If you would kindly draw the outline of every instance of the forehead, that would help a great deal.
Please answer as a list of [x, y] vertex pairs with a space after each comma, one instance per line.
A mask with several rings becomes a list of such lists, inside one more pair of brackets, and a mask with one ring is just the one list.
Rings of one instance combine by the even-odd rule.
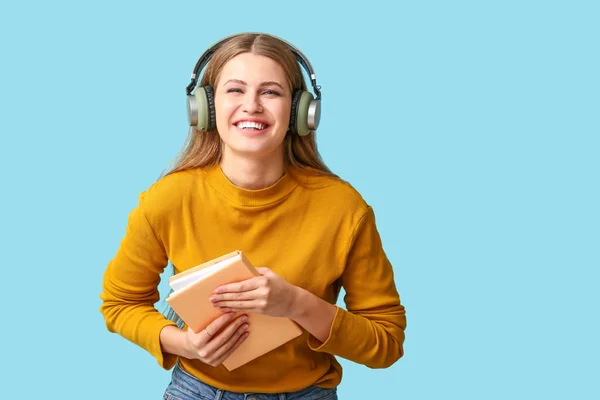
[[234, 57], [223, 66], [219, 79], [219, 84], [230, 79], [237, 79], [242, 80], [250, 84], [259, 84], [265, 81], [275, 81], [279, 83], [283, 86], [287, 80], [283, 69], [280, 64], [271, 58], [250, 53], [244, 53]]

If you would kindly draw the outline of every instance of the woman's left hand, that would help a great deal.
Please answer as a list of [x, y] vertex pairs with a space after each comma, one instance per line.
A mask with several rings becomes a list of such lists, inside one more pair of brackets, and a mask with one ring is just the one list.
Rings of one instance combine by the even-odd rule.
[[295, 299], [297, 295], [297, 287], [291, 284], [268, 268], [258, 267], [257, 269], [261, 275], [240, 282], [219, 286], [210, 298], [215, 306], [220, 308], [222, 312], [227, 312], [258, 313], [278, 317], [286, 317], [291, 318], [293, 314]]

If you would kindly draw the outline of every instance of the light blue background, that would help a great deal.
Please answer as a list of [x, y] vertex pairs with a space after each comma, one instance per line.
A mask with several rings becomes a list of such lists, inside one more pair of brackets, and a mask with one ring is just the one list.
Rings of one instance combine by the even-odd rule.
[[599, 210], [600, 10], [596, 2], [571, 1], [271, 2], [100, 2], [32, 1], [0, 5], [0, 110], [2, 291], [3, 297], [1, 398], [128, 399], [159, 399], [170, 378], [145, 351], [106, 330], [99, 308], [102, 273], [116, 251], [138, 194], [152, 184], [181, 147], [187, 133], [184, 91], [197, 58], [210, 44], [231, 33], [262, 30], [284, 37], [299, 47], [311, 60], [323, 92], [323, 117], [317, 140], [323, 157], [332, 169], [355, 186], [375, 210], [384, 245], [395, 268], [397, 283], [409, 318], [404, 358], [387, 370], [374, 370], [343, 360], [345, 370], [339, 399], [525, 399], [600, 398], [597, 380], [599, 374], [598, 311], [600, 216]]

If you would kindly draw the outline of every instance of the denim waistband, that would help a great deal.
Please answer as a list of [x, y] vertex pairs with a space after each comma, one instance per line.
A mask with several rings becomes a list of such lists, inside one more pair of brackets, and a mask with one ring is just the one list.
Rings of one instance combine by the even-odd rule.
[[183, 371], [177, 362], [173, 370], [171, 382], [168, 387], [163, 398], [166, 400], [337, 400], [336, 388], [327, 389], [315, 386], [311, 386], [300, 391], [274, 394], [254, 393], [243, 393], [231, 392], [219, 389], [203, 382], [185, 371]]

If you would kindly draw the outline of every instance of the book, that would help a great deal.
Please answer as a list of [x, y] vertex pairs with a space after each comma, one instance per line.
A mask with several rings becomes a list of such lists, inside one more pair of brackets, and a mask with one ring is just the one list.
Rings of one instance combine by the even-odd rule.
[[[242, 251], [237, 250], [170, 277], [168, 282], [173, 290], [165, 300], [189, 328], [198, 334], [223, 313], [210, 301], [210, 297], [218, 286], [249, 279], [260, 274]], [[249, 335], [242, 343], [222, 364], [231, 371], [255, 359], [301, 335], [303, 331], [295, 322], [288, 318], [271, 316], [253, 313], [245, 313], [248, 317]]]

